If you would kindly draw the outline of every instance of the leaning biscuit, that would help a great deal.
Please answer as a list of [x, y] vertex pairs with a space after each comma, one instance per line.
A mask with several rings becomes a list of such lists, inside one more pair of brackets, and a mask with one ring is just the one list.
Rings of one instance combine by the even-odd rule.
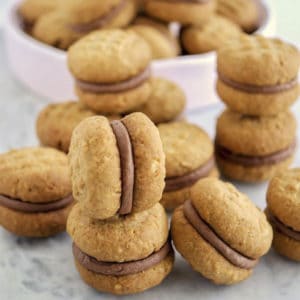
[[171, 228], [173, 241], [176, 248], [179, 252], [191, 265], [193, 269], [212, 281], [217, 284], [234, 284], [246, 279], [251, 275], [261, 256], [267, 253], [271, 245], [273, 236], [272, 229], [266, 219], [265, 215], [251, 202], [247, 196], [236, 190], [233, 185], [219, 181], [218, 179], [207, 178], [198, 182], [192, 190], [190, 199], [181, 206], [176, 209], [172, 218]]
[[118, 121], [109, 122], [105, 117], [91, 117], [80, 123], [73, 133], [69, 154], [74, 197], [89, 216], [99, 219], [106, 219], [116, 215], [124, 215], [148, 209], [160, 200], [164, 186], [165, 168], [165, 159], [158, 131], [152, 122], [142, 113], [134, 113]]

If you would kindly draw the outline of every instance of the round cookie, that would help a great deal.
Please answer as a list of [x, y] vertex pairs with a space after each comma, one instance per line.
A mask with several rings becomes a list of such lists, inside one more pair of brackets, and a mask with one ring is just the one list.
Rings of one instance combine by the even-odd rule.
[[173, 121], [181, 117], [185, 108], [186, 103], [186, 99], [185, 95], [183, 91], [178, 85], [171, 81], [161, 78], [151, 78], [150, 81], [151, 93], [146, 103], [142, 106], [136, 110], [145, 114], [156, 124], [168, 122]]
[[173, 123], [160, 124], [158, 128], [166, 157], [166, 186], [161, 201], [165, 208], [169, 210], [173, 209], [187, 200], [190, 199], [190, 193], [191, 189], [196, 182], [205, 177], [210, 176], [218, 176], [218, 172], [215, 166], [214, 159], [214, 147], [209, 137], [202, 129], [195, 125], [185, 122], [171, 122]]
[[216, 5], [215, 0], [180, 0], [176, 1], [164, 0], [146, 0], [144, 4], [144, 8], [147, 14], [155, 18], [162, 20], [166, 22], [171, 22], [175, 21], [184, 25], [195, 24], [202, 24], [208, 21], [208, 20], [213, 14]]
[[60, 49], [64, 50], [68, 49], [71, 45], [81, 37], [81, 34], [76, 33], [67, 26], [68, 22], [68, 16], [63, 12], [59, 10], [45, 14], [38, 19], [34, 26], [32, 30], [32, 35], [38, 40], [42, 42]]
[[132, 212], [147, 210], [160, 200], [164, 186], [165, 170], [165, 158], [158, 130], [150, 120], [142, 113], [134, 113], [118, 121], [110, 122], [106, 117], [93, 117], [86, 119], [80, 123], [73, 133], [69, 154], [74, 197], [89, 216], [98, 219], [106, 219], [117, 215], [126, 215]]
[[0, 155], [0, 169], [1, 173], [0, 186], [0, 224], [7, 230], [19, 236], [32, 237], [47, 237], [56, 234], [65, 230], [66, 221], [73, 202], [70, 178], [69, 173], [67, 156], [63, 153], [50, 148], [26, 148], [18, 150], [14, 150]]
[[127, 26], [135, 16], [137, 12], [137, 6], [134, 0], [104, 0], [100, 1], [96, 0], [64, 0], [62, 4], [62, 8], [69, 16], [69, 25], [70, 29], [79, 34], [86, 34], [92, 31], [110, 28], [119, 28]]
[[25, 23], [29, 25], [32, 25], [43, 15], [58, 8], [59, 8], [61, 0], [23, 0], [19, 8], [19, 12]]
[[206, 178], [198, 182], [193, 188], [191, 194], [191, 198], [175, 210], [172, 218], [171, 227], [172, 236], [174, 244], [179, 253], [190, 263], [193, 269], [212, 281], [217, 284], [225, 284], [227, 285], [237, 283], [248, 278], [251, 274], [260, 257], [267, 253], [271, 245], [273, 236], [271, 227], [267, 221], [265, 216], [250, 200], [247, 196], [241, 193], [231, 184], [222, 182], [217, 179], [211, 178]]
[[267, 195], [267, 205], [266, 214], [273, 228], [274, 233], [273, 246], [278, 253], [292, 260], [300, 261], [300, 201], [299, 197], [300, 189], [300, 169], [298, 168], [284, 171], [275, 175], [272, 179], [269, 185]]
[[261, 181], [271, 178], [276, 172], [287, 168], [292, 162], [296, 146], [296, 121], [292, 113], [287, 112], [271, 117], [257, 117], [241, 115], [231, 111], [225, 110], [218, 119], [217, 123], [215, 147], [216, 156], [218, 165], [223, 174], [233, 179], [252, 182]]
[[233, 22], [240, 26], [244, 31], [248, 33], [252, 33], [257, 30], [260, 26], [262, 22], [262, 8], [259, 0], [217, 0], [216, 12], [220, 15], [229, 19]]
[[37, 119], [36, 126], [37, 135], [42, 145], [52, 147], [67, 153], [69, 149], [72, 133], [75, 127], [84, 119], [96, 115], [92, 111], [88, 109], [81, 104], [77, 102], [71, 101], [62, 103], [50, 104], [43, 109], [39, 114]]
[[150, 93], [150, 87], [149, 83], [150, 73], [149, 65], [151, 61], [151, 52], [147, 43], [141, 38], [133, 32], [128, 32], [116, 29], [93, 32], [75, 43], [68, 51], [68, 62], [70, 70], [75, 78], [76, 84], [76, 92], [81, 102], [96, 112], [108, 114], [123, 113], [131, 112], [147, 101]]
[[270, 39], [260, 36], [253, 36], [241, 35], [239, 39], [236, 39], [218, 51], [217, 62], [218, 73], [217, 90], [218, 94], [224, 103], [232, 110], [249, 115], [275, 115], [288, 109], [295, 101], [299, 95], [298, 73], [300, 62], [300, 55], [296, 48], [277, 39]]
[[234, 39], [238, 38], [241, 33], [240, 28], [235, 24], [225, 18], [218, 16], [213, 16], [206, 23], [201, 26], [192, 26], [184, 28], [181, 33], [181, 41], [184, 49], [186, 53], [193, 54], [199, 54], [217, 50], [225, 44], [229, 42]]
[[142, 25], [132, 25], [127, 29], [134, 32], [144, 39], [148, 44], [151, 49], [153, 59], [158, 59], [171, 58], [175, 57], [179, 55], [179, 46], [177, 41], [168, 30], [163, 32], [163, 31], [158, 30], [152, 26]]
[[68, 219], [67, 230], [73, 240], [73, 252], [76, 266], [83, 280], [89, 285], [100, 291], [121, 295], [138, 293], [158, 285], [172, 270], [174, 259], [174, 254], [168, 236], [168, 220], [165, 211], [161, 205], [157, 204], [148, 210], [123, 217], [117, 217], [107, 221], [102, 221], [89, 218], [77, 203], [72, 210]]

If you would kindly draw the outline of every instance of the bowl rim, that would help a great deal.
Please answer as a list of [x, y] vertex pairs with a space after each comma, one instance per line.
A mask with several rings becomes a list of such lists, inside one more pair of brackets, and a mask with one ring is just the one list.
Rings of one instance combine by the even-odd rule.
[[[17, 8], [22, 0], [13, 0], [8, 4], [3, 24], [5, 31], [9, 31], [11, 35], [12, 34], [19, 37], [20, 41], [25, 44], [29, 47], [35, 50], [43, 53], [48, 56], [55, 57], [56, 59], [65, 60], [67, 52], [41, 42], [31, 36], [25, 32], [21, 29], [21, 24], [18, 18]], [[204, 63], [214, 61], [216, 54], [215, 50], [207, 53], [180, 56], [173, 58], [164, 59], [158, 60], [154, 60], [153, 63], [158, 67], [167, 67], [168, 65], [173, 66], [175, 61], [177, 65], [181, 65], [194, 64], [200, 61]], [[275, 14], [273, 0], [261, 0], [262, 4], [266, 10], [266, 18], [262, 25], [255, 33], [260, 33], [264, 31], [268, 26], [272, 18]]]

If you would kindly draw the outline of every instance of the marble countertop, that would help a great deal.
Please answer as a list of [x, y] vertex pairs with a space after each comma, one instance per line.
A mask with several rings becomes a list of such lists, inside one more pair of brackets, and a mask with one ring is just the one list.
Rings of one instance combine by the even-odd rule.
[[[71, 251], [71, 241], [67, 234], [61, 234], [53, 238], [42, 240], [32, 240], [16, 237], [0, 229], [0, 299], [43, 300], [70, 299], [74, 300], [115, 299], [118, 298], [98, 293], [84, 284], [75, 269]], [[199, 299], [214, 300], [218, 299], [229, 300], [241, 299], [245, 300], [256, 299], [290, 300], [299, 299], [300, 265], [289, 261], [279, 256], [271, 250], [269, 254], [262, 258], [260, 263], [255, 270], [253, 276], [243, 283], [229, 287], [219, 287], [204, 279], [190, 268], [186, 262], [177, 255], [174, 271], [160, 286], [137, 296], [128, 296], [123, 299], [140, 299], [144, 300], [153, 299]], [[7, 67], [2, 38], [0, 33], [0, 152], [19, 147], [37, 145], [35, 134], [35, 119], [39, 110], [48, 102], [33, 94], [14, 80]], [[300, 20], [297, 27], [292, 15], [296, 17], [300, 9], [300, 1], [292, 0], [287, 4], [282, 0], [277, 0], [277, 4], [281, 9], [277, 12], [280, 16], [278, 23], [280, 27], [279, 34], [295, 42], [300, 41]], [[213, 138], [214, 135], [214, 126], [216, 118], [222, 109], [221, 104], [199, 112], [190, 113], [189, 119], [205, 128]], [[245, 184], [237, 184], [238, 188], [249, 195], [254, 202], [262, 208], [265, 208], [265, 198], [266, 184], [249, 185]], [[298, 120], [300, 119], [300, 102], [293, 108]], [[300, 166], [300, 148], [298, 150], [294, 166]], [[289, 14], [283, 13], [284, 2], [286, 6], [292, 7]], [[0, 12], [2, 6], [6, 0], [0, 0]]]

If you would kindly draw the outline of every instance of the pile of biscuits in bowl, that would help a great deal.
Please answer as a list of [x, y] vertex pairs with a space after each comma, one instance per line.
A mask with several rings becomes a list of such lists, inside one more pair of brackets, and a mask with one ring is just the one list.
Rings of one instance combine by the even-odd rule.
[[[111, 28], [91, 32], [74, 43], [68, 50], [68, 67], [74, 79], [74, 88], [79, 100], [47, 105], [37, 116], [36, 129], [41, 146], [10, 151], [0, 155], [0, 223], [4, 228], [18, 236], [45, 238], [66, 230], [71, 238], [75, 265], [83, 281], [98, 291], [121, 295], [138, 293], [159, 285], [172, 272], [174, 263], [174, 247], [195, 271], [217, 284], [229, 285], [241, 282], [251, 276], [261, 257], [267, 254], [272, 245], [280, 254], [294, 261], [300, 261], [300, 228], [299, 217], [300, 169], [288, 170], [296, 150], [296, 122], [289, 109], [299, 96], [298, 72], [300, 63], [300, 54], [296, 48], [285, 42], [260, 36], [241, 35], [218, 50], [218, 94], [228, 107], [217, 121], [217, 135], [214, 143], [202, 128], [189, 122], [184, 114], [185, 94], [179, 86], [163, 78], [153, 78], [149, 67], [153, 53], [148, 43], [136, 31]], [[267, 196], [267, 209], [263, 212], [244, 194], [231, 184], [218, 179], [221, 173], [228, 178], [248, 182], [270, 181]], [[146, 1], [146, 11], [161, 13], [160, 5], [188, 6], [187, 1], [158, 1]], [[210, 11], [211, 1], [195, 1], [197, 5]], [[166, 211], [172, 214], [170, 230]], [[78, 5], [89, 2], [76, 0], [71, 2]], [[96, 2], [91, 1], [92, 12]]]
[[98, 0], [83, 1], [79, 0], [23, 0], [18, 10], [25, 31], [39, 41], [66, 51], [72, 44], [92, 31], [104, 29], [119, 28], [135, 32], [143, 38], [151, 47], [153, 59], [158, 59], [174, 57], [183, 54], [200, 54], [216, 50], [227, 41], [237, 38], [241, 34], [246, 33], [251, 34], [260, 28], [264, 23], [266, 16], [266, 9], [260, 0], [213, 0], [191, 1], [139, 0], [103, 0], [100, 5]]

